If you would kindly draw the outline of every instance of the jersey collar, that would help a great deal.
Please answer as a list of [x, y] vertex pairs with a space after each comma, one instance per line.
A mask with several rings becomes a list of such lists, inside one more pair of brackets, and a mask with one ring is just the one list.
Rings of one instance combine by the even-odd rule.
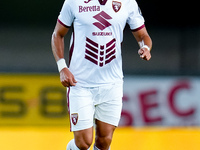
[[105, 5], [107, 1], [108, 0], [99, 0], [99, 2], [101, 5]]

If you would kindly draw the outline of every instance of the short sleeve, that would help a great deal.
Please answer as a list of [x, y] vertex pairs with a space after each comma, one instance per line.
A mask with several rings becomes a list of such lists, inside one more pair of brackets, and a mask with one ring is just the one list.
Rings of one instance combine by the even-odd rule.
[[138, 6], [137, 2], [134, 0], [129, 0], [131, 1], [129, 7], [130, 5], [129, 10], [130, 8], [129, 14], [129, 18], [128, 16], [127, 22], [129, 25], [131, 30], [135, 30], [139, 28], [144, 26], [144, 19], [141, 12], [139, 7]]
[[72, 7], [73, 1], [71, 0], [65, 0], [65, 1], [62, 8], [59, 16], [58, 19], [59, 22], [68, 27], [70, 27], [74, 20], [74, 14], [72, 10], [73, 10]]

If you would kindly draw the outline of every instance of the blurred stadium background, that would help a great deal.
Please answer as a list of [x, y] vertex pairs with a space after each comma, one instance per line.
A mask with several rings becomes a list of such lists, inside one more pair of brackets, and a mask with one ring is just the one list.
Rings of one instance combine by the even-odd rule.
[[[153, 41], [152, 59], [148, 62], [141, 60], [137, 54], [138, 46], [130, 31], [128, 26], [124, 29], [123, 56], [123, 65], [125, 78], [124, 89], [124, 103], [120, 127], [116, 131], [112, 145], [113, 150], [194, 150], [200, 150], [200, 100], [200, 23], [198, 20], [198, 11], [197, 4], [187, 2], [177, 3], [173, 1], [144, 0], [138, 1], [146, 21], [146, 26]], [[14, 1], [14, 0], [9, 1], [1, 0], [0, 41], [0, 150], [64, 150], [68, 141], [74, 136], [69, 131], [69, 125], [66, 104], [65, 88], [60, 85], [57, 67], [52, 54], [50, 44], [51, 36], [60, 10], [64, 1], [42, 0], [27, 1], [25, 0]], [[70, 33], [66, 38], [66, 60], [68, 57], [68, 52]]]

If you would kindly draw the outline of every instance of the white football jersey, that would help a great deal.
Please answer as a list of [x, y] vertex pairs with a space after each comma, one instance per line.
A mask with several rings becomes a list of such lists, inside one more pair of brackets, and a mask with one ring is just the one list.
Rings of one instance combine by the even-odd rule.
[[77, 81], [77, 86], [94, 87], [123, 81], [122, 63], [121, 50], [121, 43], [123, 39], [123, 31], [127, 22], [132, 30], [136, 30], [141, 29], [144, 25], [144, 19], [141, 14], [138, 6], [135, 0], [66, 0], [60, 13], [58, 20], [61, 24], [67, 27], [73, 26], [73, 33], [71, 38], [70, 47], [70, 63], [69, 68], [72, 73]]

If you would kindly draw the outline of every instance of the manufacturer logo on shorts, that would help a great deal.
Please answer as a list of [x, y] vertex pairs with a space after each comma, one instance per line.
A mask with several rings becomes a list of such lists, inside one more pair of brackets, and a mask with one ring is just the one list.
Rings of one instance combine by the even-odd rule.
[[116, 40], [115, 38], [110, 41], [104, 45], [100, 45], [97, 43], [88, 38], [86, 38], [86, 44], [85, 55], [85, 59], [86, 59], [99, 66], [102, 67], [107, 64], [109, 63], [116, 58]]
[[72, 114], [71, 115], [71, 120], [74, 125], [76, 125], [78, 121], [78, 113], [74, 113]]
[[106, 13], [103, 11], [101, 11], [101, 12], [94, 16], [92, 17], [99, 21], [100, 22], [96, 22], [92, 24], [94, 25], [101, 30], [103, 30], [108, 27], [112, 25], [106, 20], [109, 20], [113, 18], [111, 17]]
[[117, 12], [120, 10], [121, 6], [121, 2], [113, 1], [112, 4], [113, 9], [116, 13]]

